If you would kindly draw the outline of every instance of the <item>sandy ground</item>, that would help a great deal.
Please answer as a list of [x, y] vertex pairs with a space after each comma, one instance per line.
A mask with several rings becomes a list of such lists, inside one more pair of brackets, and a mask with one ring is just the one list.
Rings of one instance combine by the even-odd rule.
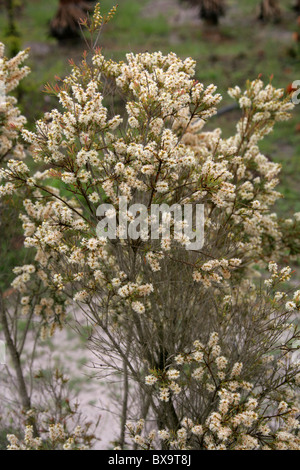
[[[98, 440], [95, 445], [95, 450], [106, 450], [114, 448], [114, 444], [111, 442], [118, 438], [118, 410], [112, 396], [118, 395], [121, 396], [122, 391], [119, 385], [115, 383], [111, 383], [111, 379], [107, 378], [100, 378], [97, 366], [97, 359], [94, 355], [86, 346], [85, 342], [70, 328], [66, 326], [66, 329], [58, 332], [50, 339], [38, 347], [33, 369], [36, 372], [40, 370], [44, 370], [58, 366], [70, 380], [71, 397], [80, 404], [80, 410], [83, 418], [87, 421], [96, 424], [100, 416], [100, 421], [95, 433]], [[12, 390], [5, 385], [7, 378], [7, 371], [13, 372], [8, 355], [6, 350], [6, 366], [0, 364], [0, 393], [2, 409], [6, 408], [4, 404], [9, 402]], [[32, 340], [28, 339], [26, 348], [29, 352], [32, 345]], [[33, 405], [38, 399], [36, 393], [33, 393]], [[0, 341], [3, 340], [1, 332], [0, 334]]]
[[[113, 448], [112, 441], [118, 439], [118, 420], [115, 414], [117, 412], [111, 398], [114, 386], [110, 384], [109, 379], [105, 382], [104, 380], [97, 377], [97, 367], [95, 370], [95, 358], [92, 352], [87, 349], [84, 343], [73, 333], [75, 332], [65, 331], [59, 332], [52, 338], [52, 361], [60, 363], [66, 372], [66, 374], [70, 379], [70, 383], [73, 384], [73, 390], [80, 405], [80, 409], [84, 418], [89, 422], [96, 423], [100, 417], [100, 421], [96, 431], [96, 435], [99, 440], [96, 444], [95, 448], [104, 450]], [[45, 366], [44, 362], [41, 357], [41, 367]]]

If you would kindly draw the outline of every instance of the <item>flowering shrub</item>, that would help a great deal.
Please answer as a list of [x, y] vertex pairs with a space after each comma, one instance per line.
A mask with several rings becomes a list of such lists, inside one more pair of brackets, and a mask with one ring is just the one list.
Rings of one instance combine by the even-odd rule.
[[[18, 168], [20, 172], [28, 168], [24, 161], [25, 155], [24, 146], [21, 140], [21, 133], [26, 123], [26, 118], [21, 114], [17, 104], [17, 99], [10, 93], [16, 89], [22, 79], [27, 76], [30, 71], [29, 67], [22, 65], [28, 56], [29, 50], [19, 52], [16, 56], [11, 59], [7, 59], [4, 55], [4, 45], [0, 42], [0, 162], [1, 166], [9, 168]], [[54, 302], [58, 295], [44, 296], [45, 289], [40, 290], [42, 282], [40, 277], [37, 272], [36, 267], [32, 264], [27, 264], [21, 267], [15, 267], [14, 271], [17, 276], [12, 287], [18, 286], [18, 290], [22, 297], [20, 302], [22, 315], [30, 317], [33, 308], [41, 317], [49, 315], [62, 314], [64, 310]], [[0, 188], [0, 193], [3, 198], [7, 193], [6, 204], [0, 207], [2, 214], [2, 222], [11, 216], [11, 212], [14, 208], [11, 196], [15, 194], [13, 190], [14, 186], [8, 183], [4, 192], [2, 185]], [[52, 324], [49, 330], [53, 334], [56, 325]], [[38, 293], [39, 299], [36, 306], [36, 297]], [[28, 289], [24, 288], [27, 283]], [[28, 295], [24, 295], [27, 291]], [[42, 315], [44, 311], [46, 315]]]
[[[11, 413], [15, 428], [19, 430], [16, 434], [10, 434], [6, 437], [9, 443], [7, 450], [85, 450], [93, 448], [97, 439], [95, 433], [99, 420], [93, 424], [84, 417], [79, 404], [71, 389], [68, 378], [61, 370], [49, 368], [46, 370], [35, 371], [30, 378], [34, 387], [34, 393], [30, 395], [32, 399], [30, 408], [16, 411]], [[11, 398], [13, 401], [13, 389], [11, 389]], [[24, 437], [22, 440], [20, 436], [24, 431]], [[18, 422], [18, 412], [21, 416]]]
[[[220, 389], [214, 397], [216, 405], [216, 411], [212, 412], [204, 419], [203, 424], [186, 417], [182, 419], [179, 429], [175, 430], [162, 429], [158, 431], [154, 429], [144, 436], [142, 434], [145, 422], [141, 420], [135, 424], [127, 423], [128, 433], [140, 449], [147, 450], [161, 449], [161, 442], [164, 442], [165, 448], [176, 450], [290, 450], [299, 450], [300, 444], [298, 433], [299, 429], [299, 408], [290, 405], [284, 401], [277, 402], [260, 405], [260, 401], [256, 397], [251, 395], [252, 385], [246, 382], [238, 382], [235, 378], [239, 375], [242, 365], [237, 363], [231, 373], [232, 380], [228, 380], [227, 385]], [[222, 356], [218, 356], [217, 369], [222, 370], [228, 361]], [[198, 372], [193, 376], [199, 379]], [[201, 369], [202, 374], [206, 371]]]
[[[16, 282], [19, 288], [2, 292], [6, 287], [6, 279], [0, 287], [0, 319], [1, 329], [11, 361], [1, 375], [1, 401], [6, 402], [9, 395], [9, 403], [1, 412], [2, 427], [12, 421], [16, 429], [21, 425], [26, 425], [25, 442], [21, 444], [15, 436], [10, 436], [12, 449], [26, 449], [42, 447], [57, 448], [82, 448], [94, 439], [85, 426], [77, 427], [75, 434], [65, 430], [55, 437], [54, 431], [58, 431], [62, 425], [50, 425], [48, 443], [46, 444], [44, 433], [42, 440], [38, 435], [38, 417], [32, 408], [38, 406], [42, 409], [42, 397], [46, 392], [48, 401], [43, 404], [47, 411], [43, 417], [52, 423], [55, 417], [65, 423], [67, 419], [79, 422], [80, 415], [76, 406], [64, 406], [66, 379], [57, 373], [50, 383], [42, 383], [41, 374], [35, 374], [35, 360], [37, 356], [36, 346], [46, 333], [52, 335], [58, 323], [55, 321], [49, 327], [47, 319], [58, 313], [63, 318], [62, 308], [55, 302], [57, 295], [46, 290], [31, 260], [31, 255], [27, 253], [26, 259], [27, 263], [20, 267], [15, 267], [14, 271], [17, 276], [13, 286]], [[23, 143], [21, 141], [21, 132], [26, 122], [26, 118], [22, 116], [17, 106], [17, 100], [11, 93], [16, 89], [20, 82], [29, 72], [29, 68], [23, 64], [28, 55], [28, 51], [21, 52], [15, 57], [9, 60], [4, 55], [4, 45], [0, 43], [0, 166], [4, 168], [8, 161], [22, 165], [26, 156]], [[16, 193], [16, 197], [9, 195], [0, 200], [1, 226], [2, 234], [0, 251], [2, 256], [9, 256], [13, 250], [10, 237], [18, 235], [16, 210], [22, 195]], [[10, 266], [3, 262], [5, 276], [1, 273], [1, 280], [8, 275]], [[38, 393], [33, 397], [33, 389], [38, 386]], [[22, 262], [22, 253], [15, 256]], [[26, 282], [27, 288], [22, 287]]]
[[[299, 398], [298, 394], [299, 380], [299, 362], [292, 360], [295, 341], [295, 332], [289, 323], [286, 328], [286, 336], [280, 345], [282, 349], [282, 354], [278, 344], [258, 361], [263, 372], [263, 380], [258, 379], [255, 386], [244, 379], [245, 374], [243, 363], [237, 362], [229, 367], [230, 362], [222, 353], [219, 336], [216, 332], [211, 334], [207, 346], [196, 340], [191, 349], [176, 356], [165, 370], [152, 370], [150, 375], [145, 377], [145, 383], [155, 388], [154, 394], [160, 402], [168, 402], [172, 397], [178, 416], [184, 416], [176, 429], [153, 430], [143, 436], [142, 434], [145, 424], [142, 419], [137, 423], [127, 423], [128, 433], [141, 449], [158, 449], [163, 441], [166, 448], [177, 449], [240, 450], [299, 450]], [[300, 309], [300, 292], [296, 291], [292, 301], [286, 301], [285, 308], [288, 322], [289, 312]], [[276, 304], [287, 296], [281, 292], [276, 292], [274, 299]], [[277, 323], [278, 319], [273, 312], [265, 319], [271, 323]], [[282, 325], [268, 325], [267, 330], [274, 328], [283, 333]], [[274, 277], [281, 278], [287, 274], [282, 272], [280, 276], [272, 275], [274, 281]], [[270, 270], [274, 273], [274, 265], [270, 264]]]
[[24, 152], [23, 147], [20, 143], [16, 142], [20, 132], [26, 122], [25, 118], [20, 112], [16, 105], [17, 103], [17, 99], [9, 94], [18, 86], [18, 84], [29, 72], [29, 68], [26, 66], [22, 66], [28, 55], [28, 51], [22, 51], [13, 58], [9, 60], [4, 55], [4, 45], [0, 42], [0, 163], [9, 155], [19, 159], [24, 157]]
[[[219, 447], [233, 435], [232, 448], [255, 448], [260, 445], [256, 430], [265, 424], [263, 414], [253, 415], [251, 423], [228, 420], [227, 411], [236, 408], [238, 417], [263, 405], [243, 398], [243, 393], [251, 390], [238, 384], [235, 391], [224, 370], [232, 371], [236, 362], [246, 359], [247, 380], [263, 383], [264, 372], [257, 359], [270, 350], [277, 351], [279, 340], [285, 331], [283, 319], [288, 313], [273, 309], [269, 294], [258, 292], [255, 281], [258, 271], [272, 261], [274, 280], [279, 271], [277, 265], [291, 248], [284, 234], [287, 223], [279, 220], [272, 207], [280, 195], [276, 190], [280, 168], [261, 153], [259, 142], [271, 132], [276, 123], [288, 119], [293, 105], [284, 91], [258, 79], [248, 82], [243, 92], [238, 86], [229, 90], [230, 96], [238, 102], [241, 112], [235, 135], [224, 139], [220, 129], [205, 132], [204, 125], [215, 113], [221, 98], [213, 84], [206, 87], [195, 79], [195, 62], [190, 58], [183, 60], [172, 54], [153, 53], [127, 54], [125, 63], [107, 60], [99, 48], [92, 48], [89, 61], [86, 53], [80, 65], [73, 65], [70, 75], [59, 86], [47, 88], [58, 96], [59, 106], [37, 122], [35, 132], [21, 131], [39, 171], [33, 173], [24, 161], [10, 160], [0, 174], [3, 181], [0, 193], [6, 195], [26, 190], [22, 219], [26, 246], [36, 250], [33, 265], [16, 268], [13, 286], [24, 295], [24, 305], [29, 305], [34, 273], [43, 285], [47, 294], [35, 309], [37, 315], [44, 315], [46, 329], [51, 330], [64, 319], [66, 303], [75, 301], [94, 327], [93, 345], [109, 367], [115, 367], [136, 383], [142, 395], [144, 415], [153, 412], [158, 423], [177, 433], [182, 417], [176, 401], [183, 387], [175, 380], [180, 376], [178, 370], [170, 368], [172, 359], [188, 349], [195, 340], [208, 341], [213, 331], [219, 335], [228, 357], [221, 360], [219, 354], [213, 356], [213, 366], [217, 368], [218, 386], [208, 392], [223, 401], [228, 397], [228, 410], [224, 413], [217, 407], [211, 416], [206, 401], [202, 402], [203, 421], [199, 424], [198, 415], [192, 418], [192, 426], [204, 426], [205, 446]], [[108, 204], [105, 214], [107, 218], [120, 218], [120, 201], [125, 197], [128, 205], [143, 204], [148, 210], [148, 223], [156, 225], [159, 234], [163, 234], [162, 222], [149, 213], [153, 204], [205, 206], [205, 244], [202, 250], [188, 250], [190, 239], [171, 234], [153, 239], [149, 230], [141, 230], [137, 239], [126, 238], [118, 226], [115, 239], [96, 236], [99, 219], [97, 209], [100, 204]], [[143, 381], [145, 364], [151, 369], [163, 374], [163, 384], [159, 388], [160, 405]], [[212, 353], [200, 347], [185, 357], [197, 362], [194, 355], [201, 357]], [[91, 26], [92, 33], [104, 21], [97, 8]], [[118, 115], [109, 103], [116, 95], [122, 103]], [[134, 215], [129, 208], [126, 214], [126, 223], [132, 223]], [[147, 379], [147, 384], [162, 380], [153, 373]], [[108, 354], [121, 359], [122, 366], [106, 358]], [[297, 215], [292, 223], [295, 231], [299, 230], [299, 219]], [[289, 268], [279, 274], [283, 280], [289, 277]], [[295, 309], [293, 300], [287, 309], [291, 316]], [[173, 230], [176, 222], [171, 213], [169, 223]], [[293, 244], [293, 254], [297, 254], [300, 245]], [[244, 392], [235, 399], [232, 395], [237, 390]], [[202, 394], [192, 396], [201, 401]], [[226, 429], [222, 438], [220, 429]], [[291, 437], [291, 446], [297, 445]]]
[[[93, 67], [89, 68], [84, 60], [81, 67], [74, 66], [72, 74], [64, 80], [62, 90], [57, 93], [64, 111], [53, 110], [37, 123], [37, 132], [22, 131], [24, 138], [31, 143], [33, 158], [48, 165], [48, 169], [32, 174], [25, 162], [9, 161], [1, 176], [6, 182], [1, 188], [2, 194], [10, 194], [20, 187], [26, 186], [32, 190], [32, 197], [24, 201], [26, 212], [22, 217], [27, 246], [37, 248], [36, 260], [40, 267], [40, 275], [59, 291], [78, 284], [75, 301], [87, 301], [114, 279], [115, 301], [141, 296], [136, 291], [143, 288], [141, 282], [126, 282], [130, 274], [125, 268], [125, 258], [136, 252], [136, 262], [148, 265], [153, 272], [159, 271], [162, 258], [177, 265], [170, 251], [171, 247], [180, 252], [185, 264], [191, 266], [194, 282], [201, 282], [207, 288], [231, 277], [231, 269], [262, 259], [277, 258], [282, 252], [284, 245], [276, 215], [269, 210], [279, 196], [275, 189], [280, 166], [271, 162], [259, 152], [258, 142], [272, 130], [275, 122], [286, 119], [293, 106], [283, 95], [283, 90], [276, 90], [270, 83], [265, 89], [261, 80], [249, 83], [244, 94], [237, 87], [229, 93], [238, 100], [243, 112], [236, 135], [228, 139], [222, 139], [219, 128], [213, 132], [200, 132], [206, 120], [214, 114], [221, 97], [214, 94], [215, 86], [204, 87], [193, 79], [195, 64], [190, 58], [182, 61], [173, 54], [164, 57], [161, 53], [128, 55], [128, 63], [116, 63], [106, 60], [98, 50], [92, 58]], [[139, 240], [124, 242], [121, 234], [112, 248], [110, 241], [96, 238], [97, 206], [100, 202], [108, 202], [114, 205], [117, 213], [120, 197], [127, 197], [128, 203], [143, 202], [149, 209], [152, 204], [205, 204], [206, 222], [210, 243], [204, 254], [185, 254], [186, 238], [179, 239], [165, 238], [160, 243], [149, 239], [149, 233], [142, 233]], [[126, 116], [109, 116], [109, 110], [102, 104], [105, 92], [105, 80], [114, 80], [117, 91], [127, 97]], [[59, 189], [50, 184], [53, 178], [61, 181]], [[18, 278], [14, 284], [24, 290], [25, 283]], [[145, 265], [143, 276], [153, 280]], [[215, 245], [220, 245], [218, 256], [213, 255]], [[121, 248], [123, 261], [117, 255]]]
[[11, 434], [7, 436], [9, 443], [7, 449], [10, 450], [79, 450], [87, 450], [90, 448], [83, 441], [82, 432], [83, 432], [79, 425], [72, 434], [66, 432], [62, 424], [58, 423], [49, 426], [45, 436], [41, 437], [34, 437], [33, 426], [26, 426], [24, 436], [24, 440], [20, 441], [15, 435]]
[[[277, 342], [261, 348], [262, 356], [253, 357], [251, 349], [251, 339], [249, 334], [247, 340], [248, 352], [251, 356], [251, 363], [234, 362], [223, 355], [220, 336], [215, 332], [211, 333], [206, 345], [196, 340], [192, 347], [174, 357], [168, 358], [168, 365], [163, 370], [153, 369], [145, 378], [145, 383], [153, 389], [156, 405], [172, 402], [178, 418], [177, 427], [169, 420], [167, 427], [161, 430], [144, 431], [145, 423], [142, 419], [137, 423], [127, 422], [128, 434], [141, 449], [158, 449], [163, 444], [164, 448], [179, 449], [237, 450], [300, 450], [299, 434], [299, 363], [294, 356], [299, 338], [299, 333], [291, 321], [295, 312], [300, 309], [300, 290], [293, 293], [292, 300], [288, 300], [288, 295], [278, 291], [273, 291], [272, 307], [267, 314], [260, 313], [260, 321], [264, 316], [263, 333], [264, 340], [269, 333], [277, 331]], [[270, 263], [269, 268], [272, 276], [265, 283], [276, 288], [289, 278], [289, 268], [279, 271], [275, 263]], [[252, 375], [248, 366], [257, 368], [255, 385], [246, 380]], [[239, 333], [240, 342], [238, 358], [242, 357], [243, 340]], [[262, 340], [262, 336], [256, 331], [257, 344]], [[256, 329], [255, 319], [251, 325]], [[260, 301], [260, 308], [265, 309]]]

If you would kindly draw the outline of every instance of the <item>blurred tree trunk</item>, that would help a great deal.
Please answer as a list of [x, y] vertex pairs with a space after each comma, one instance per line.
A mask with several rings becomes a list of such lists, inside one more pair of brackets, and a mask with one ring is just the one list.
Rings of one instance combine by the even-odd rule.
[[294, 8], [295, 11], [300, 12], [300, 0], [296, 0], [296, 2], [293, 8]]
[[16, 22], [15, 15], [15, 4], [13, 0], [7, 0], [5, 1], [6, 11], [7, 9], [8, 24], [7, 29], [8, 27], [8, 33], [11, 35], [15, 35], [17, 32]]
[[205, 20], [208, 24], [218, 25], [219, 21], [219, 18], [225, 14], [225, 4], [224, 0], [201, 0], [198, 2], [200, 5], [200, 17]]
[[7, 19], [7, 23], [4, 32], [6, 40], [6, 44], [8, 47], [9, 53], [9, 57], [14, 57], [20, 50], [20, 33], [18, 29], [17, 22], [17, 18], [18, 18], [23, 6], [23, 2], [14, 0], [3, 0], [0, 6], [3, 6], [6, 11]]
[[87, 12], [92, 10], [93, 8], [90, 1], [82, 0], [59, 0], [59, 6], [57, 12], [55, 16], [52, 20], [50, 24], [50, 29], [51, 35], [55, 37], [60, 40], [63, 39], [78, 37], [79, 33], [79, 20], [86, 18]]
[[203, 20], [209, 24], [216, 25], [219, 23], [219, 18], [225, 14], [225, 0], [180, 0], [183, 2], [187, 2], [194, 6], [199, 6], [199, 15]]
[[272, 20], [279, 21], [281, 18], [281, 11], [279, 5], [279, 0], [261, 0], [260, 7], [259, 5], [259, 10], [258, 19], [262, 21], [268, 21]]

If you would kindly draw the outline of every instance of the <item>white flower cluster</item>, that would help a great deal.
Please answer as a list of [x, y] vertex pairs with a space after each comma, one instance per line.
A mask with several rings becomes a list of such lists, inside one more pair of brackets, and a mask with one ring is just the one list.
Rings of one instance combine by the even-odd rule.
[[10, 94], [18, 85], [21, 80], [28, 74], [30, 70], [27, 66], [22, 66], [28, 55], [28, 51], [19, 52], [16, 56], [11, 59], [7, 59], [4, 55], [4, 45], [0, 42], [0, 162], [9, 155], [11, 157], [18, 159], [24, 158], [24, 151], [23, 147], [18, 140], [20, 132], [23, 128], [26, 121], [25, 117], [21, 115], [20, 111], [17, 106], [17, 99]]
[[44, 431], [42, 437], [34, 437], [33, 426], [29, 425], [25, 426], [24, 440], [20, 441], [15, 435], [11, 434], [7, 435], [7, 439], [9, 443], [6, 450], [81, 450], [89, 450], [88, 446], [82, 442], [83, 438], [83, 430], [78, 425], [72, 433], [66, 431], [61, 423], [57, 423], [49, 425], [48, 429]]
[[211, 260], [205, 263], [198, 269], [193, 273], [193, 280], [196, 282], [200, 282], [206, 287], [210, 287], [214, 283], [218, 284], [225, 279], [229, 279], [231, 276], [231, 271], [239, 266], [243, 262], [239, 259], [234, 258], [228, 260], [224, 259], [218, 260]]
[[270, 274], [271, 272], [271, 276], [270, 278], [265, 280], [265, 285], [269, 287], [273, 287], [280, 283], [289, 281], [291, 279], [291, 275], [292, 269], [288, 266], [287, 266], [283, 268], [278, 272], [278, 266], [276, 262], [270, 261], [268, 267]]
[[[251, 391], [252, 385], [244, 381], [237, 381], [242, 369], [242, 363], [235, 363], [231, 369], [228, 368], [228, 359], [221, 354], [221, 349], [219, 343], [219, 337], [217, 333], [212, 333], [206, 347], [199, 341], [194, 342], [192, 352], [184, 354], [179, 354], [175, 356], [175, 361], [178, 367], [185, 364], [194, 365], [191, 375], [197, 382], [201, 382], [205, 381], [205, 387], [210, 392], [216, 392], [221, 384], [225, 382], [227, 387], [232, 391], [238, 388]], [[177, 395], [184, 389], [175, 380], [182, 382], [180, 370], [173, 368], [164, 371], [154, 370], [150, 375], [146, 376], [145, 381], [147, 385], [156, 385], [157, 396], [160, 401], [168, 402], [172, 396]], [[212, 377], [207, 381], [207, 374], [209, 370]]]
[[264, 393], [260, 394], [251, 383], [242, 380], [241, 375], [243, 364], [237, 362], [232, 367], [228, 367], [228, 359], [221, 355], [218, 333], [212, 333], [206, 347], [199, 341], [195, 341], [191, 352], [178, 355], [175, 359], [178, 365], [185, 366], [179, 370], [171, 367], [165, 371], [154, 370], [145, 379], [146, 385], [155, 386], [157, 393], [157, 398], [162, 401], [169, 401], [172, 395], [174, 401], [174, 380], [180, 380], [181, 384], [177, 393], [192, 387], [190, 380], [190, 374], [185, 375], [188, 367], [194, 366], [191, 376], [198, 382], [207, 382], [207, 389], [214, 397], [215, 410], [210, 412], [203, 422], [195, 424], [191, 418], [183, 418], [179, 430], [166, 429], [160, 430], [156, 433], [152, 431], [149, 435], [141, 436], [144, 423], [140, 422], [138, 428], [133, 425], [129, 428], [131, 436], [137, 444], [143, 448], [152, 449], [159, 448], [159, 440], [167, 441], [170, 449], [245, 450], [300, 450], [298, 413], [300, 408], [282, 400], [278, 403], [274, 399], [271, 406], [273, 413], [265, 413]]

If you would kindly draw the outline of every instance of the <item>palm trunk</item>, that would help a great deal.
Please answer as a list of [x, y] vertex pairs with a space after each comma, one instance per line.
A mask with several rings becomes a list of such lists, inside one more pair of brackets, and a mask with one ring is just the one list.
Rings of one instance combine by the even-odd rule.
[[187, 2], [193, 6], [199, 7], [199, 17], [209, 24], [216, 25], [219, 23], [219, 18], [225, 15], [225, 0], [179, 0], [182, 2]]
[[261, 0], [260, 7], [259, 5], [259, 10], [258, 19], [262, 21], [271, 21], [269, 20], [279, 21], [281, 18], [281, 11], [279, 5], [279, 1], [277, 0]]
[[293, 8], [295, 11], [300, 13], [300, 0], [296, 0], [296, 2]]
[[206, 21], [208, 23], [214, 25], [218, 25], [219, 21], [219, 18], [225, 14], [225, 4], [224, 0], [200, 0], [200, 17]]
[[89, 1], [81, 0], [59, 0], [59, 6], [57, 12], [55, 16], [52, 20], [50, 24], [50, 31], [52, 36], [60, 40], [65, 39], [77, 37], [79, 36], [79, 22], [87, 17], [87, 12], [92, 10], [92, 6]]
[[4, 0], [4, 6], [6, 10], [7, 18], [7, 24], [5, 30], [5, 35], [8, 45], [9, 53], [9, 57], [13, 57], [19, 52], [20, 48], [20, 38], [19, 40], [20, 34], [17, 25], [17, 20], [20, 8], [20, 4], [18, 6], [14, 0]]

